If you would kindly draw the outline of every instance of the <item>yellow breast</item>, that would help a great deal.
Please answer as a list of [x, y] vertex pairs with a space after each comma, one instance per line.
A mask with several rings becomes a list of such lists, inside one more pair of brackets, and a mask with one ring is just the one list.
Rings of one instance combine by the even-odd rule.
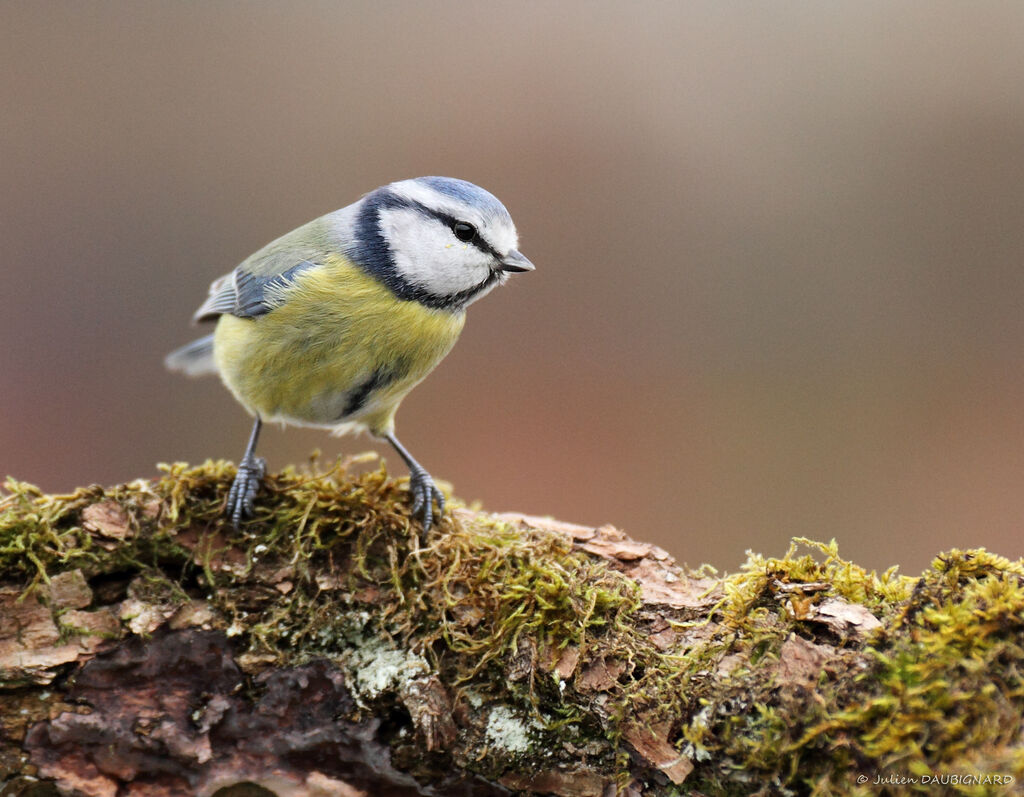
[[402, 398], [451, 350], [464, 324], [465, 314], [427, 308], [417, 302], [399, 300], [385, 286], [339, 255], [298, 274], [294, 283], [281, 293], [282, 304], [261, 317], [250, 319], [221, 315], [215, 334], [214, 356], [224, 382], [244, 406], [264, 419], [345, 429], [353, 425], [366, 427], [378, 435], [393, 431], [393, 416]]

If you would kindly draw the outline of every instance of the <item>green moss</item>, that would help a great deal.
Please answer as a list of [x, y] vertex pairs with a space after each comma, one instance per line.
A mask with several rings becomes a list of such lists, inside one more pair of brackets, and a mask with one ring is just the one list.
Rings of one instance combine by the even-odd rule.
[[[877, 661], [876, 676], [881, 687], [880, 695], [862, 705], [852, 706], [832, 721], [840, 727], [857, 728], [856, 742], [863, 755], [917, 775], [938, 771], [962, 771], [975, 751], [1013, 746], [1024, 728], [1024, 573], [1022, 566], [984, 551], [952, 551], [936, 559], [915, 588], [898, 621], [878, 635], [871, 651]], [[1024, 758], [1019, 751], [1004, 773], [1024, 778]], [[965, 793], [989, 793], [967, 789]]]
[[[879, 575], [841, 558], [835, 539], [826, 544], [803, 538], [794, 538], [786, 554], [781, 558], [770, 558], [748, 551], [748, 559], [739, 573], [728, 577], [722, 582], [728, 597], [722, 606], [725, 617], [740, 625], [750, 620], [750, 609], [770, 597], [773, 584], [827, 584], [827, 594], [860, 604], [876, 614], [887, 612], [909, 596], [915, 580], [898, 575], [896, 566]], [[799, 555], [800, 547], [811, 549], [807, 554]], [[822, 562], [815, 558], [813, 551], [823, 556]]]
[[631, 581], [575, 551], [563, 535], [539, 532], [525, 534], [501, 523], [456, 521], [453, 528], [413, 555], [393, 571], [393, 580], [407, 613], [401, 625], [429, 645], [437, 641], [473, 664], [459, 676], [468, 679], [496, 660], [519, 649], [520, 643], [527, 639], [535, 648], [558, 652], [573, 643], [585, 651], [589, 640], [618, 630], [620, 617], [635, 610], [639, 604], [637, 587]]
[[[349, 668], [364, 711], [401, 691], [403, 680], [434, 672], [458, 688], [455, 702], [480, 722], [479, 749], [460, 763], [495, 778], [510, 756], [582, 749], [624, 787], [634, 764], [624, 735], [631, 724], [654, 728], [696, 765], [685, 785], [710, 794], [745, 794], [768, 783], [778, 793], [857, 793], [856, 775], [971, 772], [997, 763], [1005, 774], [1024, 778], [1024, 755], [1015, 744], [1024, 729], [1024, 567], [983, 551], [951, 551], [916, 581], [890, 570], [878, 575], [841, 558], [836, 544], [797, 539], [781, 559], [751, 553], [741, 571], [715, 580], [719, 602], [707, 612], [656, 610], [677, 635], [674, 645], [655, 645], [648, 626], [652, 616], [633, 581], [551, 531], [506, 523], [455, 508], [425, 542], [410, 519], [405, 485], [378, 468], [352, 475], [353, 459], [322, 471], [288, 469], [267, 479], [254, 519], [238, 531], [223, 521], [223, 501], [235, 470], [228, 462], [166, 466], [159, 478], [106, 489], [92, 487], [53, 497], [10, 479], [0, 503], [0, 579], [35, 590], [60, 571], [80, 569], [87, 579], [117, 578], [129, 582], [129, 596], [143, 603], [176, 607], [204, 598], [215, 611], [213, 623], [239, 639], [243, 660], [250, 669], [328, 656]], [[862, 605], [882, 623], [871, 635], [844, 635], [813, 619], [813, 608], [829, 598]], [[828, 654], [819, 674], [802, 685], [779, 676], [783, 646], [794, 634]], [[123, 509], [127, 532], [114, 543], [86, 527], [83, 510], [102, 501]], [[598, 662], [615, 674], [597, 690], [582, 681], [584, 664]], [[554, 662], [577, 649], [581, 664], [568, 679], [557, 676]], [[987, 793], [984, 786], [957, 786], [962, 793]]]
[[[754, 773], [777, 789], [818, 794], [877, 793], [876, 777], [895, 777], [898, 792], [934, 792], [936, 777], [986, 774], [1018, 781], [1024, 774], [1024, 754], [987, 757], [981, 751], [1013, 750], [1024, 723], [1024, 581], [1021, 565], [983, 551], [953, 551], [939, 558], [918, 582], [889, 571], [879, 577], [840, 559], [833, 543], [826, 545], [798, 539], [781, 560], [751, 554], [742, 573], [726, 578], [726, 597], [721, 606], [723, 625], [736, 628], [738, 644], [752, 650], [765, 646], [762, 657], [751, 656], [752, 667], [719, 681], [701, 699], [702, 709], [682, 733], [694, 750], [715, 761], [714, 770], [699, 770], [693, 785], [713, 793], [741, 793], [735, 772]], [[772, 583], [830, 585], [825, 594], [842, 596], [872, 609], [884, 625], [863, 644], [829, 638], [793, 619], [771, 595]], [[777, 664], [781, 643], [792, 633], [839, 647], [835, 656], [848, 656], [849, 664], [822, 674], [810, 690], [782, 684], [769, 673]], [[993, 794], [993, 783], [945, 782], [943, 786], [964, 794]], [[824, 562], [796, 554], [798, 542], [825, 554]], [[866, 777], [870, 786], [858, 787], [857, 776]]]

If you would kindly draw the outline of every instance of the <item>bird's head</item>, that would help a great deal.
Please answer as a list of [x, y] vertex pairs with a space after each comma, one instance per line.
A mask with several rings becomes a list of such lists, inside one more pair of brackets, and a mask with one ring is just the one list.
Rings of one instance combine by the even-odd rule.
[[518, 251], [518, 235], [508, 211], [496, 197], [472, 183], [447, 177], [422, 177], [392, 183], [370, 193], [360, 200], [351, 255], [361, 265], [383, 281], [402, 298], [418, 300], [430, 306], [448, 309], [460, 309], [506, 280], [509, 273], [534, 270], [533, 264]]

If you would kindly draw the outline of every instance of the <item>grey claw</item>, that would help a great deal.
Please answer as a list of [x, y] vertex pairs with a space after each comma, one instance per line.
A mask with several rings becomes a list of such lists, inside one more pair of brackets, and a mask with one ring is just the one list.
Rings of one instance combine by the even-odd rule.
[[253, 458], [248, 460], [244, 460], [239, 464], [236, 476], [230, 489], [227, 500], [227, 509], [232, 521], [233, 526], [237, 529], [244, 518], [251, 517], [254, 511], [254, 500], [259, 490], [260, 484], [266, 473], [266, 461], [262, 458]]
[[432, 526], [434, 518], [433, 505], [435, 501], [438, 506], [438, 517], [443, 515], [445, 502], [443, 495], [425, 470], [420, 469], [411, 471], [409, 488], [413, 498], [413, 502], [411, 510], [413, 515], [420, 515], [423, 523], [423, 535], [427, 534]]

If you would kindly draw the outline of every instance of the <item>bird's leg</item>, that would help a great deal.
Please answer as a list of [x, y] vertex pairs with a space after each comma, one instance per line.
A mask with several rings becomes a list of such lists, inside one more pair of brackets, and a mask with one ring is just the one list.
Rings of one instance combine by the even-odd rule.
[[438, 516], [443, 515], [445, 503], [444, 496], [429, 474], [411, 455], [401, 444], [393, 434], [389, 434], [384, 437], [395, 449], [405, 462], [410, 472], [410, 479], [409, 490], [413, 497], [412, 514], [416, 515], [422, 513], [423, 529], [424, 536], [430, 530], [434, 516], [433, 511], [433, 504], [436, 500], [438, 508]]
[[248, 518], [253, 514], [254, 500], [266, 471], [266, 463], [264, 459], [254, 455], [262, 423], [261, 418], [257, 415], [245, 453], [238, 466], [237, 473], [228, 495], [227, 511], [236, 529], [243, 518]]

